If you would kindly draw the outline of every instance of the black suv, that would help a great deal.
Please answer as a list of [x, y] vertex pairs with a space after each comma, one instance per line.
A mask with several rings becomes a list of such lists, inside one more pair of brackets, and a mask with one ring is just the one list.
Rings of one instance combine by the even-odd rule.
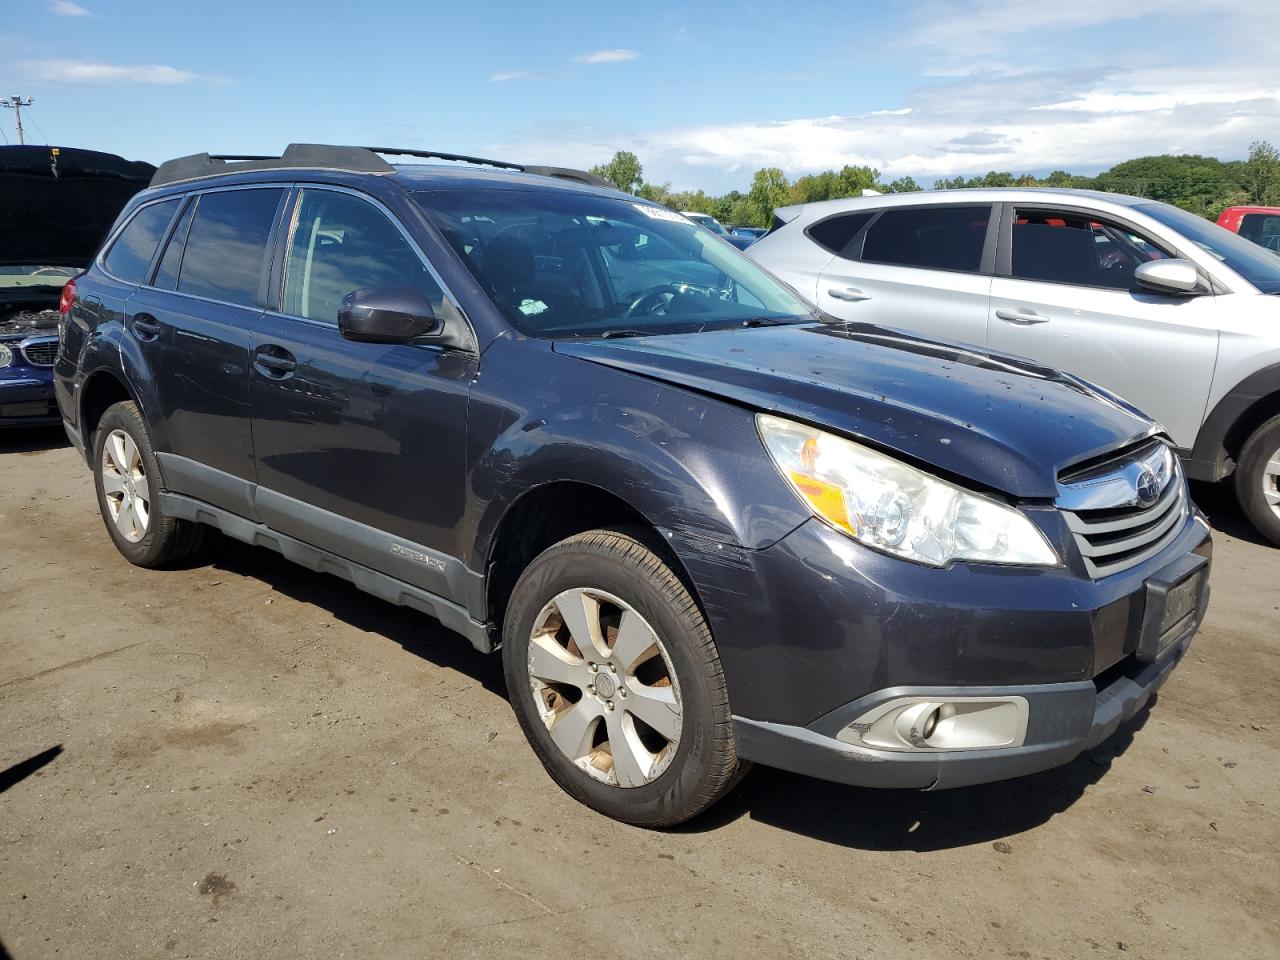
[[166, 163], [123, 213], [92, 267], [75, 281], [55, 376], [65, 428], [91, 464], [108, 533], [129, 561], [149, 567], [188, 559], [209, 526], [437, 618], [486, 652], [501, 648], [511, 702], [535, 753], [570, 795], [618, 819], [656, 827], [689, 819], [724, 794], [752, 761], [863, 786], [942, 788], [1015, 776], [1063, 763], [1107, 736], [1146, 703], [1184, 654], [1206, 608], [1211, 543], [1168, 442], [1151, 421], [1117, 398], [1051, 368], [822, 316], [725, 242], [674, 213], [571, 171], [486, 162], [390, 165], [386, 150], [295, 145], [274, 159], [192, 157]]

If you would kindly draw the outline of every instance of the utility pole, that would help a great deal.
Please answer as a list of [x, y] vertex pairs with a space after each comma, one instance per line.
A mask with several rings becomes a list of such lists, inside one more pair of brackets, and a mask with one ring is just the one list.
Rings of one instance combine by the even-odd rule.
[[15, 111], [16, 123], [18, 142], [21, 145], [25, 143], [21, 115], [21, 109], [33, 105], [33, 99], [29, 97], [25, 98], [18, 95], [14, 95], [7, 99], [0, 98], [0, 104]]

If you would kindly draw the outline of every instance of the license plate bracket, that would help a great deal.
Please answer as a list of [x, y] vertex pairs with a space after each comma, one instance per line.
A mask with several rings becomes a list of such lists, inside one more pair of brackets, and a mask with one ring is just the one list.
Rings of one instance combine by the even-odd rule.
[[1206, 557], [1192, 554], [1181, 558], [1149, 579], [1146, 584], [1146, 603], [1136, 655], [1140, 661], [1153, 662], [1192, 626], [1199, 622], [1207, 605], [1209, 561]]

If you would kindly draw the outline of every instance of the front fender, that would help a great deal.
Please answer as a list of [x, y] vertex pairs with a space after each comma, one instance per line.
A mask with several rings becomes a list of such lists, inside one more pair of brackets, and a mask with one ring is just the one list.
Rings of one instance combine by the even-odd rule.
[[[483, 570], [500, 520], [522, 494], [551, 482], [573, 481], [599, 487], [626, 502], [675, 543], [690, 540], [754, 549], [764, 549], [800, 525], [808, 516], [765, 452], [750, 410], [635, 375], [557, 354], [538, 342], [501, 340], [485, 353], [482, 373], [472, 393], [468, 435], [474, 466], [470, 474], [470, 495], [478, 507], [473, 539], [472, 569]], [[501, 384], [501, 393], [488, 394], [486, 384]]]

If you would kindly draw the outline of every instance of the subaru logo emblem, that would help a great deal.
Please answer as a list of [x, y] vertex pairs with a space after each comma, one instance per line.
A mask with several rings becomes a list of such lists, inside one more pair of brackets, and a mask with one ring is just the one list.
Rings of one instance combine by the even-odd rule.
[[1139, 505], [1145, 508], [1153, 505], [1159, 497], [1160, 491], [1160, 484], [1155, 472], [1148, 468], [1144, 468], [1136, 483], [1136, 494]]

